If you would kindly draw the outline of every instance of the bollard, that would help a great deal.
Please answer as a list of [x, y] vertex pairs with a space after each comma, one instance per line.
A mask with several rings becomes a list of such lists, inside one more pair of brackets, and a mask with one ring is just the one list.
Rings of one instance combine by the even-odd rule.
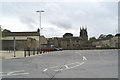
[[47, 47], [49, 53], [50, 50], [49, 47], [48, 49]]
[[48, 47], [47, 50], [47, 54], [48, 54], [50, 49]]
[[42, 49], [40, 49], [40, 54], [42, 54]]
[[45, 53], [45, 47], [43, 50], [43, 53]]
[[33, 48], [33, 55], [35, 55], [35, 48]]
[[45, 48], [45, 52], [47, 53], [47, 48]]
[[30, 56], [30, 48], [28, 48], [28, 56]]
[[37, 55], [39, 53], [39, 49], [37, 47]]
[[24, 57], [26, 57], [26, 50], [24, 50]]

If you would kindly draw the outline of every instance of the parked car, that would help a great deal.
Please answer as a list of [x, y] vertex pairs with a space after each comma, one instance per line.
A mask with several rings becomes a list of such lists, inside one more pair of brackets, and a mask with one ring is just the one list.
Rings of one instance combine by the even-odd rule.
[[54, 48], [54, 51], [62, 51], [62, 48]]
[[58, 49], [61, 51], [64, 49], [60, 48]]

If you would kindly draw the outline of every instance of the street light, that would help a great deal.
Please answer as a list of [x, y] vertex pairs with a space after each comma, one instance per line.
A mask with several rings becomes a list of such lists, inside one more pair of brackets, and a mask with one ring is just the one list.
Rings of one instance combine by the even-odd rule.
[[[42, 10], [38, 11], [35, 12], [39, 13], [40, 17], [40, 25], [39, 23], [40, 27], [40, 31], [41, 31], [41, 12], [45, 12]], [[41, 32], [40, 33], [39, 40], [39, 44], [40, 54], [41, 52], [41, 40], [40, 35], [41, 37]]]
[[42, 29], [44, 28], [41, 28], [41, 36], [42, 34]]
[[13, 40], [14, 38], [14, 57], [16, 57], [16, 53], [15, 55], [16, 49], [16, 40], [14, 35]]

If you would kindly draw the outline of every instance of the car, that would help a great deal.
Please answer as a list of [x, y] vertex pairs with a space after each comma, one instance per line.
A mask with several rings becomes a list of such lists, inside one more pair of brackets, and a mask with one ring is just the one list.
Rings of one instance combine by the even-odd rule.
[[59, 48], [54, 48], [54, 51], [59, 51]]
[[62, 51], [62, 48], [54, 48], [54, 51]]
[[62, 48], [59, 48], [60, 51], [62, 51]]

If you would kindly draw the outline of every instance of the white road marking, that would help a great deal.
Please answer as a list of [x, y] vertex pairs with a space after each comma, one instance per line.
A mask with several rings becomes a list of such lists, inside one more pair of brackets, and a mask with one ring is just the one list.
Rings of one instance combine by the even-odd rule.
[[19, 72], [24, 72], [24, 70], [21, 70], [17, 71], [13, 71], [6, 74], [9, 75]]
[[83, 55], [83, 60], [87, 60], [88, 59], [84, 56]]
[[[70, 67], [69, 67], [65, 69], [59, 69], [53, 71], [60, 71], [70, 69], [77, 67], [84, 64], [84, 62], [80, 63], [77, 65]], [[67, 65], [66, 64], [66, 66], [67, 66]]]
[[28, 73], [19, 73], [15, 74], [5, 75], [6, 76], [18, 75], [30, 74]]
[[47, 68], [43, 70], [44, 72], [48, 70]]
[[[62, 66], [66, 66], [64, 65], [59, 65], [61, 66], [57, 66], [49, 67], [50, 68], [56, 68]], [[80, 62], [76, 62], [67, 64], [65, 65], [70, 65], [75, 64]]]
[[[0, 72], [1, 73], [2, 73], [0, 76], [9, 76], [16, 75], [21, 75], [28, 74], [30, 73], [25, 73], [25, 71], [24, 70], [20, 70], [18, 71], [6, 72]], [[3, 74], [4, 74], [5, 75], [3, 75]]]
[[71, 69], [84, 64], [84, 62], [83, 62], [79, 64], [69, 68], [70, 69]]
[[67, 65], [63, 65], [68, 69], [69, 67]]
[[79, 62], [74, 62], [76, 63], [71, 63], [65, 65], [70, 65], [78, 63], [81, 63]]
[[[53, 66], [53, 67], [49, 67], [48, 69], [47, 68], [43, 70], [44, 72], [51, 68], [53, 68], [54, 69], [54, 71], [62, 71], [62, 70], [72, 69], [72, 68], [78, 67], [78, 66], [83, 65], [85, 62], [80, 63], [80, 62], [69, 63], [70, 64], [60, 65], [60, 66]], [[83, 61], [86, 61], [87, 59], [85, 56], [82, 56], [82, 59]], [[56, 68], [60, 68], [61, 67], [62, 69], [56, 69]], [[75, 53], [78, 53], [78, 52], [75, 52]], [[62, 67], [65, 67], [65, 68], [62, 68]], [[79, 54], [81, 56], [81, 54]], [[72, 65], [74, 65], [73, 67]], [[70, 67], [71, 65], [72, 67]], [[74, 65], [75, 64], [75, 65]], [[54, 68], [55, 68], [55, 69]]]

